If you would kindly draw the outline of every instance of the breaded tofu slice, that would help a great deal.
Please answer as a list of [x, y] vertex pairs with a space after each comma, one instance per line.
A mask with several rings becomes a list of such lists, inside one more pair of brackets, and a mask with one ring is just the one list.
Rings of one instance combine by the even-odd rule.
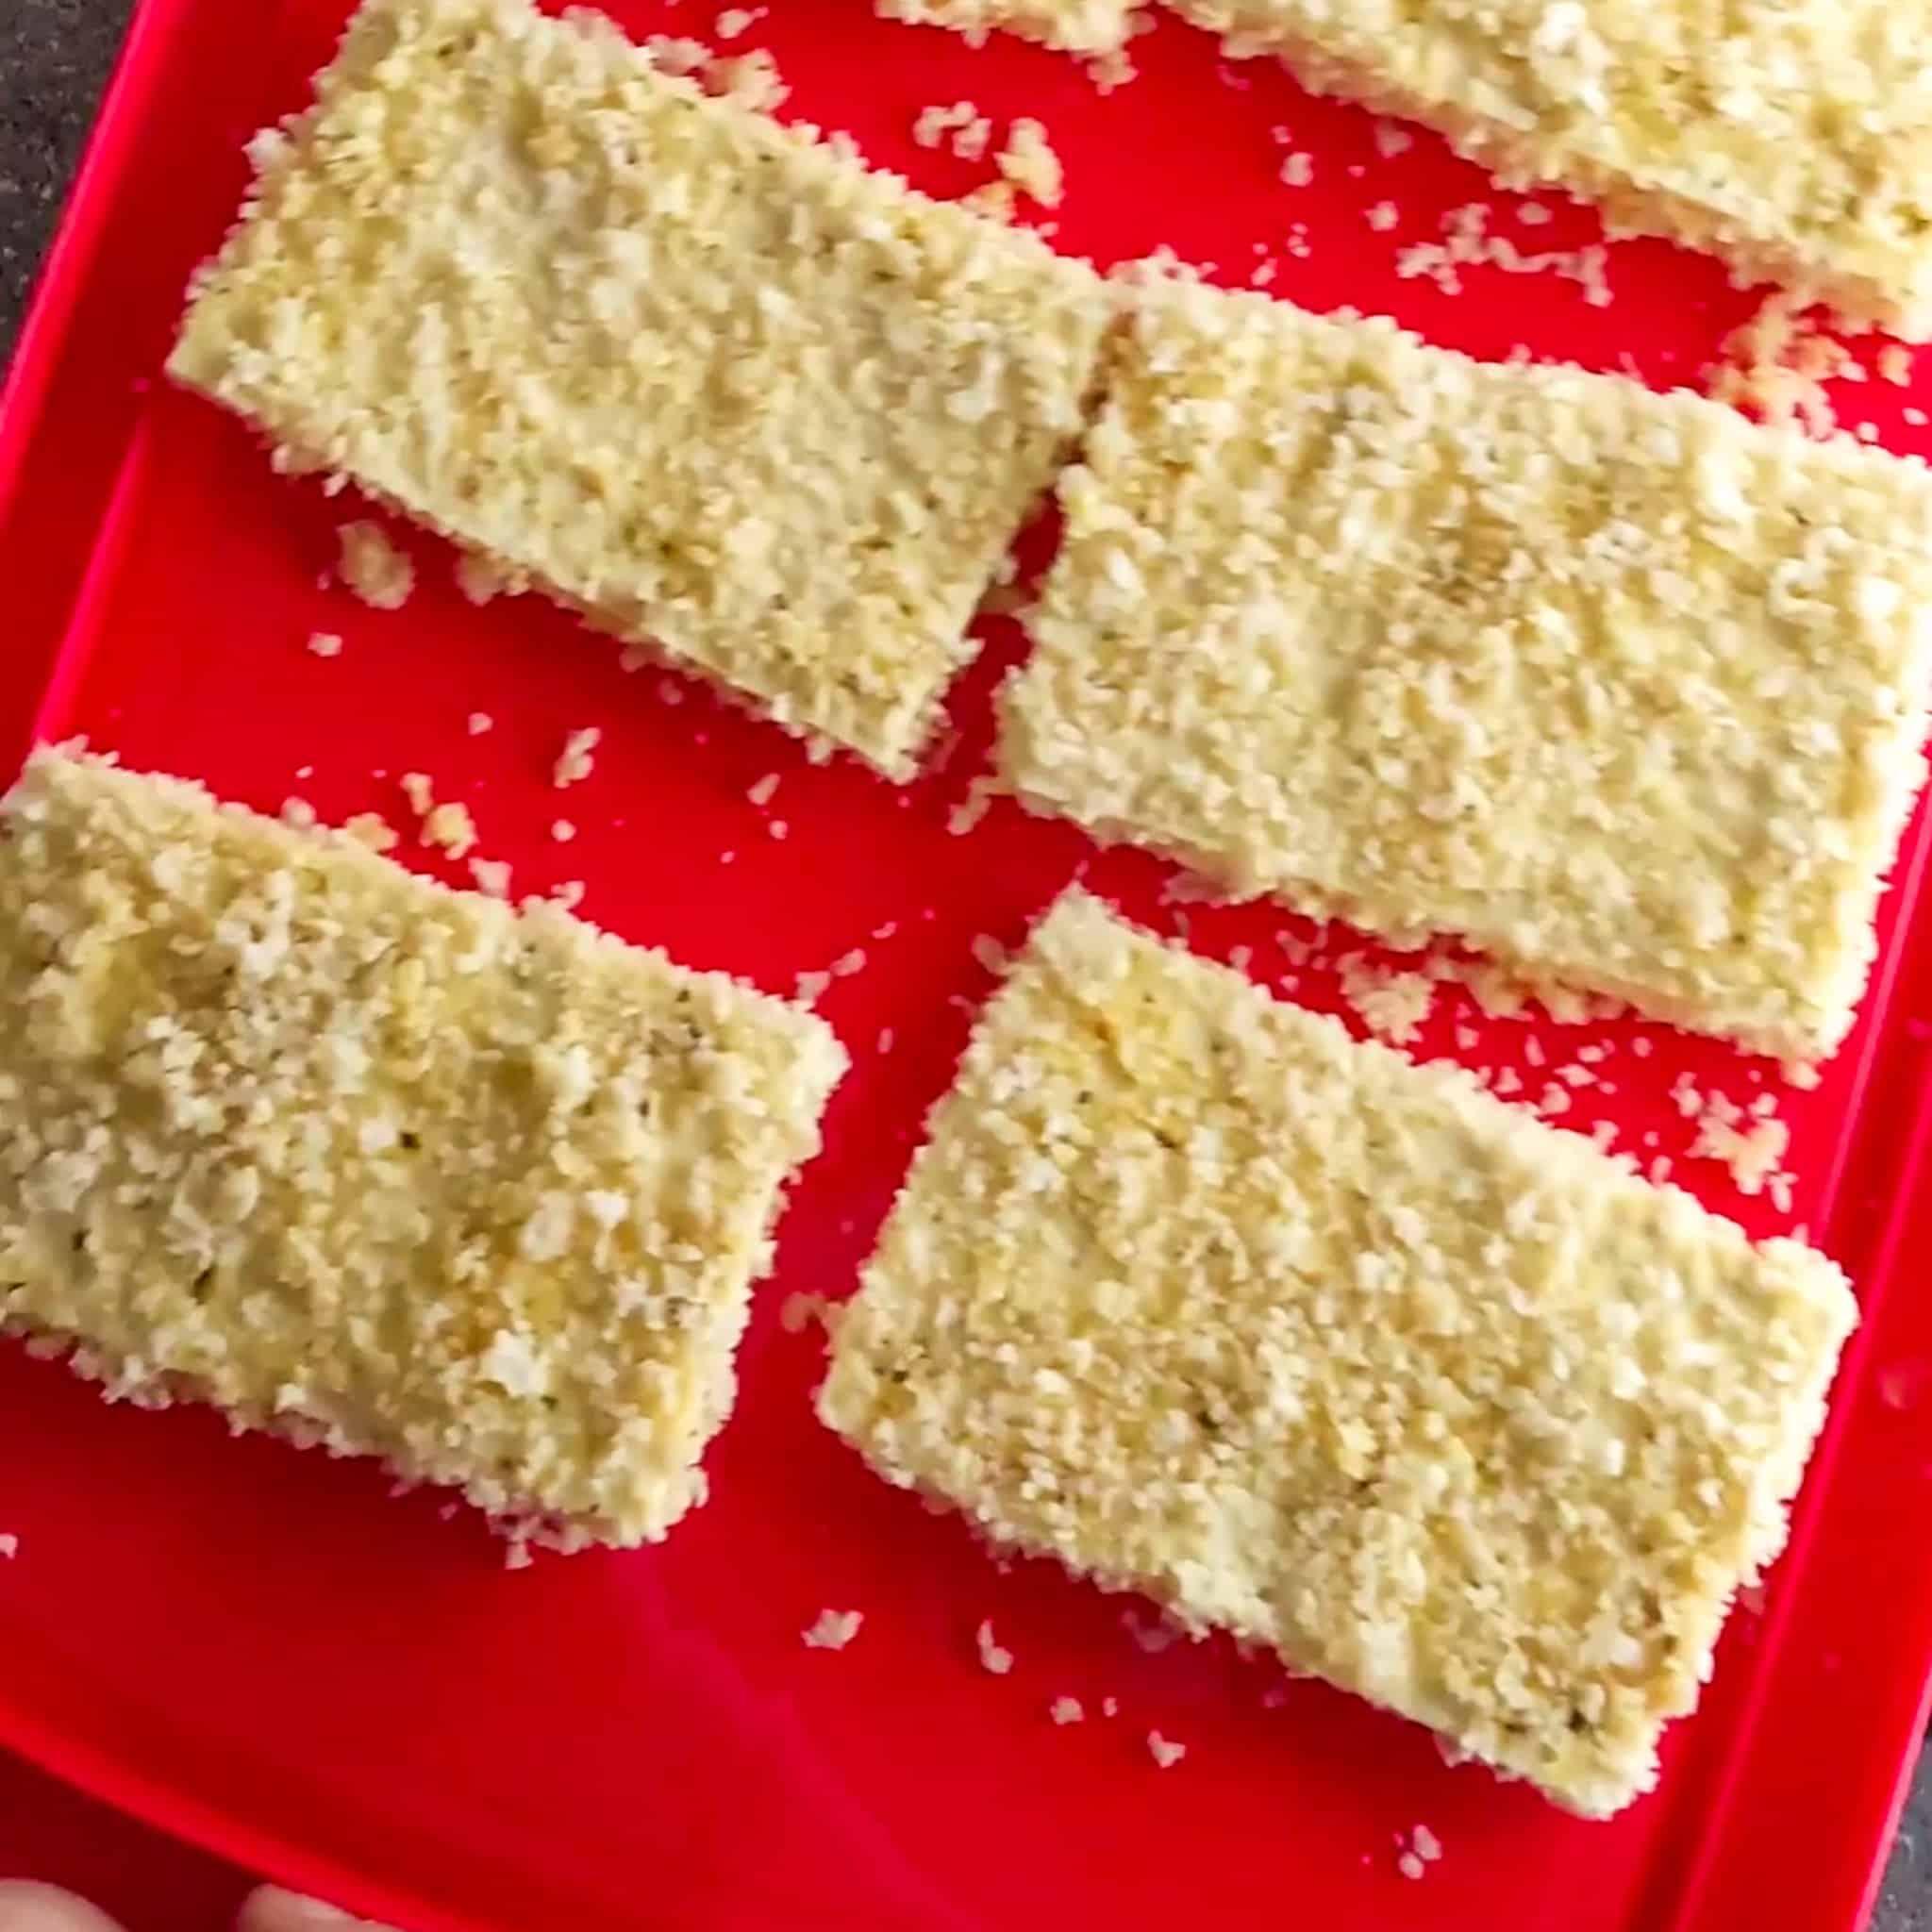
[[691, 973], [532, 901], [522, 910], [412, 876], [341, 834], [293, 831], [186, 784], [43, 749], [0, 806], [0, 1323], [59, 1346], [115, 1395], [210, 1401], [236, 1422], [382, 1457], [404, 1477], [455, 1485], [513, 1536], [572, 1545], [657, 1540], [704, 1493], [698, 1459], [733, 1399], [733, 1356], [788, 1174], [817, 1150], [819, 1115], [846, 1057], [818, 1018], [717, 974]]
[[875, 0], [874, 10], [882, 16], [908, 24], [939, 25], [977, 40], [992, 27], [1010, 31], [1054, 48], [1083, 54], [1112, 54], [1125, 45], [1134, 23], [1135, 0]]
[[1168, 282], [1146, 288], [1111, 357], [1104, 412], [1059, 488], [1066, 537], [1029, 624], [1038, 650], [1003, 691], [1000, 758], [1006, 779], [1032, 808], [1186, 858], [1233, 894], [1267, 893], [1390, 936], [1457, 933], [1537, 980], [1609, 992], [1654, 1015], [1795, 1059], [1829, 1055], [1848, 1029], [1874, 956], [1874, 908], [1918, 785], [1932, 662], [1932, 475], [1918, 462], [1754, 425], [1719, 405], [1570, 368], [1477, 363], [1375, 322], [1318, 318], [1258, 295]]
[[1654, 1783], [1662, 1724], [1693, 1707], [1731, 1597], [1775, 1555], [1856, 1305], [1837, 1266], [1790, 1239], [1753, 1242], [1681, 1191], [1639, 1181], [1590, 1143], [1495, 1100], [1463, 1071], [1417, 1064], [1128, 926], [1076, 891], [1046, 917], [982, 1019], [835, 1336], [818, 1411], [888, 1479], [959, 1506], [995, 1540], [1158, 1600], [1193, 1629], [1218, 1626], [1437, 1731], [1580, 1814], [1607, 1815]]
[[1774, 279], [1828, 301], [1843, 314], [1922, 339], [1932, 333], [1932, 91], [1924, 78], [1932, 51], [1923, 10], [1880, 0], [1732, 0], [1723, 8], [1674, 0], [1168, 0], [1174, 10], [1246, 53], [1278, 52], [1305, 85], [1427, 123], [1513, 188], [1554, 182], [1601, 202], [1614, 232], [1658, 233], [1724, 255], [1739, 280]]
[[786, 727], [854, 749], [893, 778], [909, 777], [947, 682], [973, 654], [965, 629], [1012, 540], [1077, 430], [1110, 297], [1099, 276], [1027, 234], [924, 197], [819, 140], [663, 74], [608, 21], [584, 11], [548, 19], [525, 0], [366, 0], [308, 112], [254, 143], [258, 177], [239, 226], [197, 279], [169, 373], [262, 427], [291, 466], [326, 468], [456, 540], [510, 582], [531, 581], [623, 637], [645, 641], [734, 687]]

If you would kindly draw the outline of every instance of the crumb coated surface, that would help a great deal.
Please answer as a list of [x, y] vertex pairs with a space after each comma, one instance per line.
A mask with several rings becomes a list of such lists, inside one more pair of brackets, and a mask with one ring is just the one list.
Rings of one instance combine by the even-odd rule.
[[42, 751], [0, 809], [0, 1099], [10, 1127], [0, 1156], [0, 1320], [58, 1344], [114, 1391], [152, 1401], [178, 1391], [211, 1401], [240, 1421], [386, 1457], [403, 1475], [455, 1484], [512, 1531], [625, 1543], [658, 1537], [703, 1493], [698, 1457], [732, 1400], [732, 1359], [786, 1175], [818, 1147], [818, 1114], [845, 1058], [822, 1021], [719, 974], [691, 973], [538, 904], [512, 908], [415, 878], [341, 834], [293, 832], [185, 784]]
[[1029, 625], [1039, 647], [1002, 695], [1002, 770], [1024, 800], [1100, 832], [1180, 853], [1237, 892], [1271, 892], [1391, 936], [1456, 932], [1539, 976], [1622, 996], [1654, 1014], [1799, 1058], [1829, 1054], [1847, 1030], [1874, 954], [1873, 912], [1923, 768], [1932, 588], [1932, 475], [1889, 455], [1757, 426], [1720, 406], [1570, 368], [1477, 363], [1376, 323], [1316, 318], [1264, 297], [1176, 282], [1145, 287], [1111, 357], [1105, 409], [1059, 488], [1067, 535]]
[[1738, 0], [1718, 10], [1691, 0], [1169, 0], [1174, 10], [1249, 51], [1281, 51], [1306, 84], [1428, 121], [1510, 183], [1558, 182], [1603, 201], [1613, 224], [1718, 249], [1747, 279], [1768, 277], [1816, 290], [1852, 317], [1881, 322], [1921, 340], [1932, 330], [1932, 91], [1925, 85], [1928, 47], [1924, 13], [1879, 0]]
[[291, 463], [341, 472], [518, 577], [527, 576], [623, 636], [650, 640], [747, 693], [783, 724], [853, 747], [894, 778], [909, 776], [946, 683], [973, 653], [965, 632], [980, 596], [1074, 434], [1110, 302], [1100, 278], [1031, 237], [924, 197], [817, 140], [664, 74], [601, 15], [548, 19], [522, 0], [368, 0], [319, 87], [316, 108], [256, 142], [257, 184], [243, 220], [200, 281], [170, 372], [266, 428]]
[[1415, 1065], [1129, 927], [1077, 891], [1050, 913], [984, 1018], [835, 1337], [819, 1411], [889, 1478], [957, 1503], [995, 1537], [1276, 1648], [1286, 1660], [1419, 1720], [1586, 1815], [1612, 1812], [1653, 1782], [1661, 1724], [1693, 1706], [1732, 1593], [1775, 1554], [1855, 1305], [1836, 1265], [1790, 1240], [1756, 1244], [1682, 1192], [1636, 1180], [1591, 1145], [1493, 1100], [1462, 1072]]

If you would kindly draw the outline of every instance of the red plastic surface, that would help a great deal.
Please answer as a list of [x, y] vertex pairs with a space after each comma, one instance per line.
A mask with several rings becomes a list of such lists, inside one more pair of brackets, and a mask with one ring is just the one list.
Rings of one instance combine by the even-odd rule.
[[[336, 525], [362, 508], [273, 475], [245, 430], [158, 379], [187, 273], [216, 242], [243, 187], [242, 139], [301, 102], [348, 8], [342, 0], [145, 0], [0, 410], [0, 554], [9, 608], [0, 662], [1, 756], [74, 732], [271, 810], [300, 794], [329, 817], [377, 808], [405, 822], [397, 778], [418, 768], [468, 805], [523, 891], [583, 878], [589, 917], [778, 990], [864, 947], [822, 1002], [857, 1062], [783, 1225], [779, 1276], [760, 1291], [736, 1413], [710, 1457], [714, 1499], [658, 1549], [505, 1568], [476, 1520], [432, 1493], [391, 1499], [379, 1470], [228, 1435], [210, 1414], [111, 1408], [57, 1367], [0, 1351], [0, 1528], [20, 1538], [0, 1580], [0, 1741], [225, 1856], [413, 1927], [849, 1928], [1206, 1924], [1644, 1932], [1857, 1923], [1919, 1733], [1932, 1640], [1932, 1250], [1931, 917], [1908, 919], [1928, 841], [1915, 821], [1885, 913], [1886, 947], [1857, 1034], [1813, 1093], [1784, 1092], [1771, 1065], [1653, 1026], [1487, 1020], [1459, 990], [1441, 993], [1419, 1050], [1519, 1069], [1532, 1099], [1586, 1039], [1610, 1046], [1569, 1112], [1760, 1230], [1804, 1224], [1856, 1272], [1866, 1310], [1784, 1562], [1727, 1633], [1704, 1710], [1670, 1734], [1661, 1789], [1611, 1824], [1580, 1824], [1473, 1766], [1450, 1771], [1422, 1731], [1216, 1645], [1143, 1649], [1109, 1600], [1039, 1564], [996, 1565], [959, 1524], [877, 1483], [808, 1413], [822, 1345], [776, 1320], [788, 1291], [845, 1293], [988, 983], [972, 938], [1012, 942], [1076, 869], [1122, 905], [1310, 1003], [1334, 1006], [1341, 933], [1299, 970], [1282, 946], [1312, 929], [1278, 912], [1167, 904], [1168, 868], [998, 807], [964, 836], [947, 824], [983, 763], [991, 683], [1023, 647], [1009, 620], [988, 622], [989, 658], [955, 694], [950, 746], [918, 786], [898, 792], [844, 760], [815, 769], [790, 740], [662, 670], [622, 671], [615, 648], [534, 599], [465, 604], [436, 542], [405, 533], [423, 581], [403, 613], [375, 614], [325, 582]], [[1589, 243], [1594, 217], [1552, 196], [1543, 226], [1426, 136], [1387, 156], [1366, 113], [1308, 99], [1272, 65], [1226, 66], [1207, 40], [1170, 23], [1135, 44], [1141, 78], [1104, 96], [1075, 64], [1029, 46], [877, 24], [860, 0], [792, 0], [731, 46], [774, 49], [798, 115], [851, 129], [870, 157], [956, 193], [991, 171], [911, 144], [916, 111], [955, 98], [1044, 120], [1068, 166], [1057, 244], [1107, 261], [1161, 245], [1311, 307], [1389, 309], [1439, 341], [1496, 356], [1519, 344], [1664, 383], [1690, 379], [1750, 305], [1713, 263], [1650, 242], [1609, 249], [1607, 308], [1558, 275], [1463, 268], [1459, 295], [1401, 272], [1400, 254], [1473, 199], [1526, 252]], [[1790, 1203], [1740, 1198], [1667, 1097], [1681, 1074], [1743, 1100], [1774, 1091], [1792, 1130]], [[1839, 393], [1891, 447], [1911, 448], [1913, 391], [1872, 383]], [[567, 730], [605, 730], [593, 776], [559, 795], [548, 772]], [[711, 32], [690, 2], [615, 8], [633, 31]], [[849, 1650], [808, 1650], [799, 1634], [827, 1606], [866, 1614]], [[1446, 1848], [1420, 1883], [1398, 1875], [1395, 1840], [1425, 1823]], [[1006, 1677], [980, 1669], [973, 1631], [985, 1617], [1018, 1660]], [[1189, 1747], [1164, 1773], [1144, 1747], [1151, 1727]], [[1088, 1721], [1056, 1728], [1047, 1705], [1077, 1695]], [[1307, 150], [1313, 182], [1289, 186], [1283, 157]], [[340, 658], [304, 649], [318, 629], [346, 638]]]

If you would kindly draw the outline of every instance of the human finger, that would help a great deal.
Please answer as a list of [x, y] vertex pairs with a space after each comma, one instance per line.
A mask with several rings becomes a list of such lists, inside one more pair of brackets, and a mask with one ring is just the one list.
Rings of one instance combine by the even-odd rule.
[[[267, 1884], [257, 1889], [245, 1901], [237, 1921], [236, 1932], [349, 1932], [349, 1928], [365, 1928], [365, 1932], [384, 1931], [325, 1901]], [[0, 1924], [0, 1932], [8, 1932], [6, 1926]]]
[[0, 1880], [0, 1932], [122, 1932], [117, 1924], [83, 1898], [50, 1885], [22, 1880]]

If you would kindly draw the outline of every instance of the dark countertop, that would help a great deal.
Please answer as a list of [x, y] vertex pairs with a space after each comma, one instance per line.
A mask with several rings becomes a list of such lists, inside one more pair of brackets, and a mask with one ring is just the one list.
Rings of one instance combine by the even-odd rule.
[[[0, 363], [4, 361], [40, 257], [129, 10], [129, 0], [0, 0]], [[1922, 1847], [1932, 1849], [1932, 1757], [1922, 1766], [1871, 1932], [1932, 1932], [1932, 1876]]]

